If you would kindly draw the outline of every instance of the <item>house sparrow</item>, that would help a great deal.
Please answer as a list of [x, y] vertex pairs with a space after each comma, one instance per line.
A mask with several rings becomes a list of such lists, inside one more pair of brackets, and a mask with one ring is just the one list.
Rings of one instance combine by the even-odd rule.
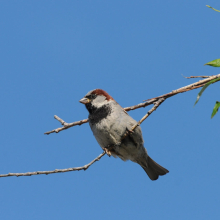
[[153, 160], [149, 157], [146, 149], [143, 143], [144, 143], [140, 126], [136, 127], [133, 132], [130, 132], [128, 136], [123, 139], [122, 138], [126, 132], [131, 131], [132, 127], [138, 123], [131, 117], [127, 113], [108, 93], [101, 89], [96, 89], [87, 93], [79, 102], [84, 103], [89, 113], [89, 124], [94, 135], [97, 141], [102, 148], [102, 149], [106, 151], [108, 155], [112, 155], [114, 157], [120, 157], [123, 161], [130, 160], [139, 164], [145, 171], [151, 180], [157, 180], [160, 175], [164, 175], [169, 172], [168, 170], [158, 164]]

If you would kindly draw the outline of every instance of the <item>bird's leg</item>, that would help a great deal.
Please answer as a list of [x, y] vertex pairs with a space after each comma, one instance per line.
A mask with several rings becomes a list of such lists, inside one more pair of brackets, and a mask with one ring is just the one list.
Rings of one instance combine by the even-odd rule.
[[104, 150], [109, 157], [113, 154], [110, 152], [115, 150], [113, 149], [117, 146], [120, 146], [121, 144], [121, 142], [120, 142], [116, 144], [110, 144], [105, 147]]
[[119, 142], [115, 144], [110, 144], [105, 147], [104, 150], [109, 157], [112, 155], [112, 152], [116, 153], [117, 155], [118, 153], [115, 152], [115, 148], [121, 145], [121, 142]]

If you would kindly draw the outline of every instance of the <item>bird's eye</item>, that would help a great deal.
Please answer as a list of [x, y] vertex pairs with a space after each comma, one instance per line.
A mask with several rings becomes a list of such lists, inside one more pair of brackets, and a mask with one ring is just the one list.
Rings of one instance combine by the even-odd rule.
[[96, 95], [95, 94], [91, 94], [91, 99], [95, 99], [96, 97]]

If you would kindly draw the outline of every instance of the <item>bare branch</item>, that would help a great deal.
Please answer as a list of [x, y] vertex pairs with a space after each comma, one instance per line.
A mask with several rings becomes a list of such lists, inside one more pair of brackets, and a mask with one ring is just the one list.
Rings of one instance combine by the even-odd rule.
[[148, 112], [138, 123], [137, 126], [141, 124], [147, 117], [149, 117], [152, 112], [156, 110], [159, 106], [160, 105], [165, 101], [165, 98], [160, 98], [156, 103], [155, 101], [154, 107], [150, 110]]
[[[67, 123], [57, 116], [55, 114], [54, 118], [61, 122], [61, 125], [63, 122], [64, 126], [59, 128], [58, 128], [51, 131], [50, 131], [43, 133], [49, 135], [51, 133], [55, 133], [53, 132], [57, 133], [61, 131], [77, 125], [81, 125], [88, 122], [88, 119], [84, 119], [76, 122], [68, 123]], [[57, 119], [59, 118], [60, 120]]]
[[56, 169], [52, 171], [39, 171], [23, 173], [12, 173], [4, 174], [0, 174], [0, 178], [3, 177], [18, 176], [16, 177], [23, 176], [28, 176], [44, 174], [49, 175], [47, 174], [61, 173], [73, 171], [85, 170], [89, 168], [91, 165], [97, 161], [99, 161], [106, 153], [107, 152], [103, 152], [103, 153], [98, 156], [98, 157], [93, 160], [88, 164], [81, 167], [70, 168], [64, 169]]
[[[184, 87], [178, 89], [166, 94], [153, 98], [147, 100], [143, 103], [138, 104], [133, 106], [124, 108], [126, 110], [124, 111], [129, 111], [144, 107], [145, 107], [152, 104], [157, 101], [161, 98], [168, 98], [177, 94], [189, 91], [195, 89], [199, 88], [205, 85], [205, 84], [213, 79], [218, 78], [220, 77], [220, 74], [216, 75], [214, 75], [209, 77], [205, 76], [204, 77], [200, 76], [198, 77], [205, 78], [207, 79], [202, 80]], [[52, 133], [57, 133], [61, 131], [77, 125], [81, 125], [88, 122], [88, 119], [86, 119], [70, 123], [67, 123], [55, 115], [54, 118], [61, 122], [62, 126], [63, 125], [65, 126], [43, 133], [48, 135]], [[192, 76], [188, 78], [199, 78], [195, 76], [195, 77]]]

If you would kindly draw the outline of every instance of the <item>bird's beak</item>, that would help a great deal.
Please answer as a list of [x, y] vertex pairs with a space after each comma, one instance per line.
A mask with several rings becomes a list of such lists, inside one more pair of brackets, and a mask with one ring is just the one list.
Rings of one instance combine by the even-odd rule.
[[91, 100], [87, 98], [83, 97], [85, 98], [83, 98], [80, 100], [79, 101], [80, 103], [85, 104], [89, 103]]

